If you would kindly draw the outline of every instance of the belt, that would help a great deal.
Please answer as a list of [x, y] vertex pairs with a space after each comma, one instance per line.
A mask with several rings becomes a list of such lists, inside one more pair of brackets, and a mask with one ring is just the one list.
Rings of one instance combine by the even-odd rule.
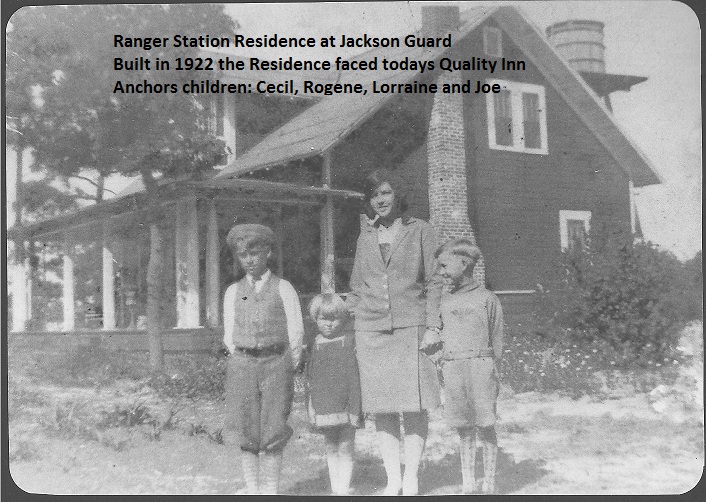
[[493, 350], [489, 348], [484, 349], [472, 349], [460, 351], [451, 351], [445, 352], [443, 358], [447, 360], [463, 359], [470, 358], [491, 357], [495, 356]]
[[235, 347], [235, 351], [236, 350], [246, 355], [253, 357], [266, 357], [270, 356], [283, 354], [287, 350], [288, 346], [286, 343], [280, 343], [262, 347]]

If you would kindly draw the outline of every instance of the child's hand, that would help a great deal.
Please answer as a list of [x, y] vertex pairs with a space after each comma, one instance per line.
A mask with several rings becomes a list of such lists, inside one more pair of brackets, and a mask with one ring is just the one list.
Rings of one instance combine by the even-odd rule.
[[[427, 328], [421, 342], [420, 343], [419, 348], [422, 352], [431, 353], [427, 351], [435, 352], [439, 347], [436, 346], [440, 345], [442, 343], [440, 335], [438, 331], [431, 328]], [[434, 350], [430, 350], [435, 347], [436, 347]]]

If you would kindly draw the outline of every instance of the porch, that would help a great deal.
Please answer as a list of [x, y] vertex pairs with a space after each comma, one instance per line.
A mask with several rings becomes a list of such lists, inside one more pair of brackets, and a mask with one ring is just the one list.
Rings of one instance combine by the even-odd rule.
[[[163, 309], [163, 341], [165, 351], [209, 351], [222, 337], [222, 293], [239, 273], [225, 242], [227, 231], [235, 223], [258, 222], [270, 225], [279, 237], [272, 268], [292, 281], [302, 296], [302, 306], [317, 291], [332, 291], [346, 282], [352, 256], [337, 256], [333, 215], [357, 213], [351, 210], [363, 196], [359, 192], [332, 189], [327, 186], [303, 186], [299, 184], [235, 178], [225, 186], [215, 186], [202, 182], [172, 180], [160, 183], [160, 197], [164, 218], [160, 223], [167, 238], [163, 257], [167, 273], [164, 279]], [[11, 335], [16, 342], [42, 339], [82, 345], [95, 344], [121, 350], [147, 350], [146, 321], [146, 266], [149, 248], [148, 226], [145, 218], [146, 192], [138, 191], [70, 214], [10, 230], [10, 239], [22, 236], [28, 257], [21, 267], [22, 280], [13, 282]], [[306, 259], [290, 259], [298, 244], [298, 255], [306, 255]], [[38, 268], [54, 262], [51, 273]]]

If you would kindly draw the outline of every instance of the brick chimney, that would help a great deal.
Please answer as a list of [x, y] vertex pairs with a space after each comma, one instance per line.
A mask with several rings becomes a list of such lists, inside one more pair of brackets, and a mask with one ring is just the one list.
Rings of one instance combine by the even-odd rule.
[[[463, 114], [463, 94], [436, 93], [434, 98], [428, 132], [427, 149], [430, 222], [437, 231], [442, 243], [454, 238], [467, 238], [476, 243], [475, 235], [468, 216], [467, 178], [465, 148], [465, 126]], [[433, 6], [422, 7], [423, 33], [432, 33], [426, 30], [436, 29], [435, 35], [446, 34], [458, 27], [460, 17], [458, 7]], [[450, 73], [444, 72], [438, 77], [437, 85], [461, 83], [461, 72]], [[482, 257], [474, 269], [474, 277], [483, 284], [485, 280], [485, 269]]]
[[[465, 132], [463, 112], [462, 94], [450, 94], [436, 93], [432, 109], [428, 133], [427, 148], [430, 222], [437, 231], [441, 243], [456, 238], [467, 238], [476, 243], [475, 235], [468, 216], [467, 178], [465, 148]], [[437, 85], [460, 83], [460, 75], [445, 73], [438, 78]], [[484, 283], [484, 262], [482, 257], [474, 272], [474, 276], [479, 282]]]
[[460, 25], [460, 12], [458, 6], [431, 5], [433, 6], [421, 6], [422, 22], [421, 34], [424, 36], [441, 36], [457, 30]]

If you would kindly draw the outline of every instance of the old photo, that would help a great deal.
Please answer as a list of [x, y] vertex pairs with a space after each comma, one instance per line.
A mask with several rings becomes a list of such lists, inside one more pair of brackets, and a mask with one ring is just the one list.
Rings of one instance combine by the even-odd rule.
[[561, 2], [449, 2], [84, 5], [23, 7], [6, 24], [5, 83], [6, 307], [9, 464], [3, 467], [8, 487], [39, 494], [245, 494], [326, 495], [585, 494], [681, 494], [697, 486], [704, 468], [701, 108], [700, 20], [688, 5], [676, 2]]

